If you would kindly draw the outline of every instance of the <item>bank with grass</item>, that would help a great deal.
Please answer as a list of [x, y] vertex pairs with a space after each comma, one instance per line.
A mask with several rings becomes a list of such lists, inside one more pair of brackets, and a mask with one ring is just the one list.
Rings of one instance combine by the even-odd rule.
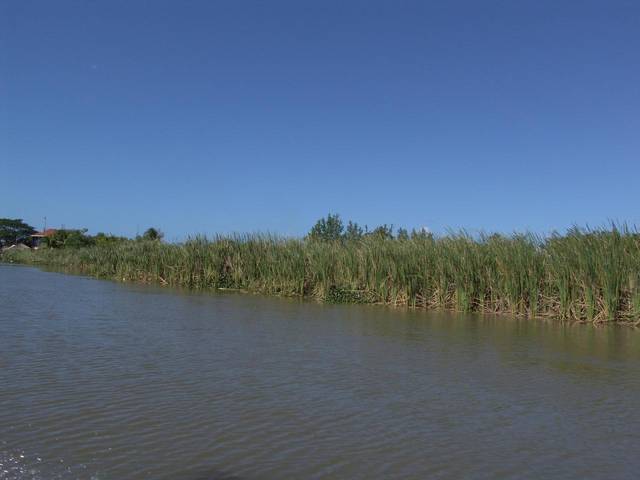
[[470, 312], [504, 313], [532, 317], [546, 317], [593, 322], [637, 322], [640, 318], [640, 236], [627, 228], [590, 231], [574, 229], [566, 234], [541, 238], [531, 234], [470, 236], [465, 234], [454, 234], [438, 238], [426, 234], [400, 239], [367, 234], [356, 239], [319, 240], [307, 239], [286, 239], [268, 235], [222, 236], [211, 239], [197, 237], [181, 244], [170, 244], [157, 241], [124, 241], [80, 248], [48, 249], [9, 252], [2, 257], [7, 261], [69, 269], [103, 278], [178, 286], [199, 289], [232, 289], [273, 295], [305, 297], [331, 303], [368, 303]]

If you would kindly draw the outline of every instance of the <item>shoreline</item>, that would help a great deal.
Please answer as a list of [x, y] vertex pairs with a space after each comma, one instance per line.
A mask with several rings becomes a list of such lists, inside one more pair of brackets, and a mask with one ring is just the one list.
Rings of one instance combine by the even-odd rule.
[[[301, 299], [330, 304], [365, 304], [457, 313], [473, 313], [586, 324], [640, 326], [640, 296], [632, 277], [637, 274], [633, 265], [618, 261], [619, 270], [594, 278], [603, 282], [599, 287], [594, 280], [588, 289], [577, 280], [582, 272], [576, 266], [571, 273], [564, 264], [556, 265], [550, 263], [548, 252], [540, 251], [535, 244], [517, 239], [501, 239], [509, 247], [527, 248], [528, 262], [540, 264], [522, 268], [517, 266], [518, 256], [504, 258], [504, 251], [482, 252], [492, 246], [463, 238], [456, 238], [425, 242], [389, 240], [352, 243], [325, 243], [257, 237], [240, 239], [199, 240], [182, 245], [131, 241], [113, 246], [2, 252], [0, 261], [55, 269], [108, 280], [179, 287], [197, 291], [239, 292]], [[465, 260], [471, 253], [482, 259], [466, 271], [459, 266], [443, 272], [446, 262]], [[617, 252], [626, 255], [640, 253], [640, 240], [629, 235], [627, 239], [638, 251], [631, 251], [626, 244]], [[573, 276], [563, 278], [564, 284], [551, 278], [551, 274], [560, 267]], [[518, 290], [509, 291], [515, 273], [520, 285]], [[612, 302], [608, 281], [617, 286], [616, 296]], [[445, 249], [451, 247], [447, 242], [457, 247], [456, 258]], [[629, 278], [629, 288], [622, 288], [625, 275]], [[609, 315], [611, 304], [615, 306], [615, 315]], [[566, 291], [556, 289], [565, 285]]]
[[420, 311], [430, 313], [436, 313], [441, 312], [449, 314], [457, 314], [461, 315], [470, 314], [482, 317], [518, 320], [528, 320], [569, 325], [590, 325], [598, 328], [605, 327], [618, 327], [640, 328], [640, 320], [636, 321], [612, 320], [592, 321], [572, 319], [561, 319], [552, 315], [544, 316], [533, 316], [505, 311], [475, 311], [465, 312], [450, 308], [437, 307], [431, 308], [406, 304], [398, 304], [374, 302], [365, 303], [361, 302], [330, 302], [319, 300], [313, 297], [271, 294], [243, 289], [222, 287], [216, 288], [208, 288], [188, 287], [153, 281], [122, 279], [94, 275], [80, 270], [38, 263], [27, 263], [2, 261], [0, 256], [0, 265], [10, 265], [37, 268], [46, 271], [68, 275], [78, 275], [93, 279], [133, 285], [143, 285], [154, 286], [162, 289], [166, 288], [182, 290], [195, 293], [236, 293], [242, 295], [253, 295], [266, 297], [315, 303], [319, 305], [353, 305], [375, 307], [383, 307], [393, 309], [404, 309], [410, 311]]

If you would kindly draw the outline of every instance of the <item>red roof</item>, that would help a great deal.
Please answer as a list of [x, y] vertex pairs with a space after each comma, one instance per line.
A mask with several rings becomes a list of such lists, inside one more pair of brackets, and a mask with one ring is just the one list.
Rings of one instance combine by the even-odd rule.
[[57, 229], [47, 229], [41, 232], [37, 232], [34, 234], [30, 236], [34, 237], [48, 237], [52, 236], [56, 233]]

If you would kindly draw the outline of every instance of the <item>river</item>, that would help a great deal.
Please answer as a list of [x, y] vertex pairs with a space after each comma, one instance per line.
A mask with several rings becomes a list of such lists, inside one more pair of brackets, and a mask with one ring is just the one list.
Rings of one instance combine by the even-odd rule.
[[113, 282], [13, 265], [0, 265], [0, 479], [179, 479], [194, 480], [432, 478], [450, 479], [467, 478], [638, 478], [640, 456], [640, 332], [624, 326], [600, 328], [556, 322], [393, 309], [375, 306], [330, 305], [242, 294], [203, 293]]

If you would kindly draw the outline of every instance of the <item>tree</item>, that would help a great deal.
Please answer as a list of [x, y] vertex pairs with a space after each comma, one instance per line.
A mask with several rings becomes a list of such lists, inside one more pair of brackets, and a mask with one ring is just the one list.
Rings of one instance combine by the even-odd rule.
[[414, 240], [430, 240], [430, 241], [434, 240], [433, 234], [427, 229], [423, 227], [419, 230], [412, 229], [411, 235], [411, 239]]
[[105, 246], [125, 242], [128, 240], [126, 237], [119, 237], [112, 234], [106, 234], [103, 232], [99, 232], [92, 238], [96, 246]]
[[337, 214], [328, 214], [326, 218], [320, 219], [312, 228], [308, 236], [313, 240], [329, 241], [338, 240], [341, 238], [344, 227], [339, 215]]
[[375, 228], [369, 235], [379, 238], [384, 239], [393, 239], [393, 225], [384, 224]]
[[86, 236], [87, 229], [78, 230], [66, 229], [58, 229], [53, 235], [45, 238], [46, 245], [51, 248], [78, 248], [92, 245], [95, 243], [93, 238], [87, 235]]
[[161, 241], [164, 236], [164, 234], [158, 229], [151, 227], [144, 232], [142, 239], [144, 240]]
[[363, 230], [356, 222], [349, 221], [344, 234], [344, 238], [347, 240], [357, 240], [363, 237]]
[[37, 231], [31, 226], [27, 224], [21, 219], [0, 218], [0, 244], [5, 245], [11, 245], [16, 243], [23, 238], [27, 239]]
[[92, 245], [94, 242], [93, 238], [87, 235], [86, 236], [87, 229], [83, 229], [81, 230], [70, 230], [68, 234], [67, 238], [65, 242], [65, 247], [74, 248], [80, 248], [80, 247]]
[[409, 234], [407, 230], [403, 228], [398, 228], [396, 238], [399, 240], [404, 241], [409, 240]]

